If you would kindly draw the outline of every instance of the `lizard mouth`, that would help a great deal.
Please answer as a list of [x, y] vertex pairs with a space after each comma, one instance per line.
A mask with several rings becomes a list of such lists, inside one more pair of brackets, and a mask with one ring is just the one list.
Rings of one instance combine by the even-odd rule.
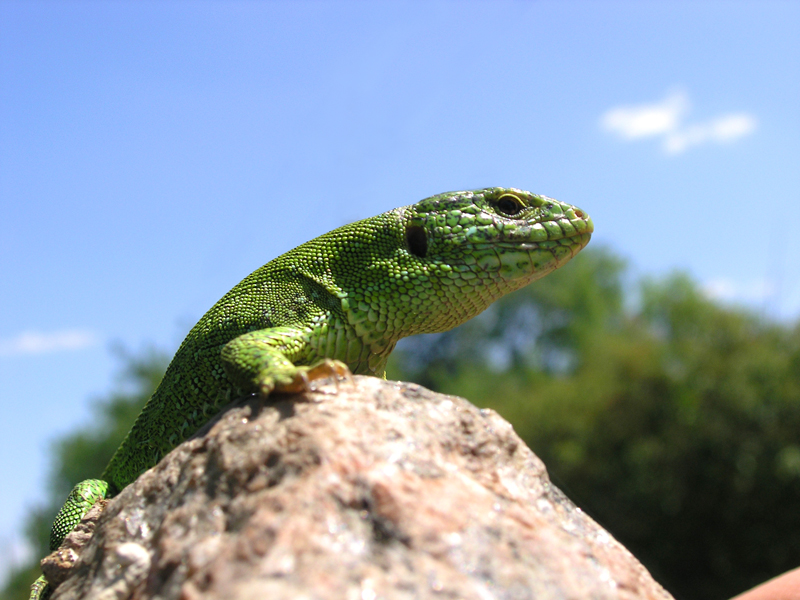
[[579, 210], [574, 210], [574, 216], [571, 214], [550, 220], [542, 221], [529, 225], [520, 225], [508, 232], [504, 227], [504, 232], [510, 241], [516, 241], [524, 243], [542, 243], [550, 241], [584, 239], [587, 244], [594, 229], [593, 222], [589, 216]]
[[578, 244], [582, 247], [587, 244], [594, 230], [592, 219], [579, 211], [575, 211], [575, 218], [565, 216], [550, 220], [542, 221], [531, 224], [519, 224], [495, 223], [494, 227], [490, 228], [470, 227], [460, 234], [464, 241], [479, 246], [487, 244], [525, 249], [547, 248], [551, 243], [564, 243], [570, 245]]
[[499, 277], [515, 287], [539, 278], [562, 266], [578, 254], [589, 242], [593, 232], [593, 223], [589, 217], [584, 219], [547, 221], [552, 225], [537, 224], [521, 227], [511, 235], [506, 235], [496, 241], [484, 239], [480, 242], [474, 244], [475, 249], [476, 267], [485, 272], [496, 273]]

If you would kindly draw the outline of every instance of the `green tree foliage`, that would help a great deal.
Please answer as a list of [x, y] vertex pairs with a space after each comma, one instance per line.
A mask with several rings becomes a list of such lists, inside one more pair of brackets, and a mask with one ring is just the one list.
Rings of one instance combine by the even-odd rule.
[[35, 557], [29, 565], [23, 565], [12, 572], [0, 596], [5, 600], [27, 600], [30, 593], [30, 585], [41, 573], [38, 562], [48, 551], [50, 527], [55, 515], [74, 484], [84, 479], [98, 477], [121, 442], [146, 401], [150, 397], [160, 381], [166, 368], [169, 356], [150, 348], [140, 354], [132, 354], [119, 347], [114, 349], [122, 365], [114, 389], [106, 396], [95, 401], [90, 425], [60, 439], [53, 444], [53, 461], [48, 479], [48, 501], [45, 505], [32, 510], [25, 524], [26, 538], [33, 548]]
[[497, 303], [490, 311], [457, 330], [440, 335], [411, 338], [399, 349], [390, 376], [409, 378], [445, 392], [459, 395], [500, 412], [547, 465], [553, 480], [642, 560], [658, 580], [680, 599], [728, 598], [800, 564], [800, 401], [800, 327], [770, 322], [742, 309], [723, 306], [706, 298], [690, 278], [677, 274], [660, 281], [645, 281], [635, 288], [623, 286], [624, 264], [607, 251], [586, 251], [561, 270]]

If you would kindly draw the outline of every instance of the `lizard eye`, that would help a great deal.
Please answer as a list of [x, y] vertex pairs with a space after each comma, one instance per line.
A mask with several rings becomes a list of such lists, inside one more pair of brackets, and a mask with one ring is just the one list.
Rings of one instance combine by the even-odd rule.
[[417, 225], [409, 225], [406, 229], [405, 236], [408, 249], [410, 253], [420, 258], [424, 258], [427, 253], [427, 237], [425, 229], [421, 226]]
[[524, 207], [524, 205], [520, 199], [515, 196], [507, 193], [496, 200], [495, 205], [498, 211], [504, 215], [511, 216], [518, 214]]

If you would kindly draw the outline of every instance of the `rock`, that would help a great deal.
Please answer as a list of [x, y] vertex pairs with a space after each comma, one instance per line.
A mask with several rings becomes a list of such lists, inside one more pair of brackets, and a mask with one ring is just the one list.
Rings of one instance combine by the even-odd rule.
[[317, 598], [390, 599], [446, 598], [463, 599], [671, 599], [629, 552], [550, 484], [544, 465], [515, 434], [511, 426], [491, 410], [479, 410], [461, 398], [437, 394], [415, 385], [356, 376], [353, 381], [300, 395], [278, 396], [265, 401], [251, 396], [239, 401], [108, 503], [90, 540], [65, 542], [78, 562], [64, 561], [52, 567], [67, 576], [51, 600], [87, 598], [109, 600], [160, 598], [240, 600]]

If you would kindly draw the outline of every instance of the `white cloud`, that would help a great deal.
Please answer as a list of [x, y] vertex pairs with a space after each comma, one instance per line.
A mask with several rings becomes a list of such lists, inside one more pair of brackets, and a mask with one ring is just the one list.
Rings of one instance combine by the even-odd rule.
[[670, 93], [662, 102], [613, 108], [602, 115], [600, 122], [602, 128], [623, 139], [630, 140], [651, 137], [660, 138], [663, 150], [668, 154], [678, 154], [693, 146], [705, 143], [729, 143], [750, 134], [756, 130], [757, 124], [755, 117], [746, 113], [731, 113], [722, 115], [704, 122], [684, 124], [684, 117], [691, 111], [687, 93], [681, 90]]
[[645, 137], [650, 137], [671, 132], [676, 130], [682, 117], [689, 109], [688, 97], [685, 92], [679, 91], [673, 93], [660, 103], [618, 107], [608, 111], [601, 117], [601, 125], [607, 130], [629, 140]]
[[704, 124], [697, 124], [689, 126], [684, 129], [669, 133], [663, 141], [664, 150], [672, 155], [685, 151], [689, 146], [705, 143], [711, 141], [719, 143], [726, 143], [751, 133], [755, 131], [757, 123], [754, 117], [744, 113], [723, 115]]
[[52, 352], [80, 349], [94, 345], [99, 342], [97, 335], [90, 331], [73, 329], [47, 333], [43, 333], [30, 331], [21, 333], [13, 337], [5, 339], [0, 339], [0, 356], [15, 356], [27, 354], [40, 354]]
[[709, 281], [703, 285], [702, 289], [706, 296], [712, 299], [728, 302], [740, 302], [748, 304], [757, 304], [774, 299], [777, 290], [774, 284], [765, 280], [758, 280], [746, 282], [720, 278]]
[[0, 566], [0, 585], [5, 586], [12, 571], [35, 558], [33, 549], [28, 542], [15, 533], [5, 534], [0, 537]]

